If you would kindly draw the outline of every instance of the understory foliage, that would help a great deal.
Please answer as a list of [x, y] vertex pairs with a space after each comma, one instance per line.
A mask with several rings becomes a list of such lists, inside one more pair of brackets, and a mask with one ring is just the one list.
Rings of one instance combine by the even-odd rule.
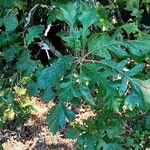
[[[52, 133], [58, 132], [60, 128], [67, 128], [66, 136], [73, 139], [77, 139], [77, 148], [81, 149], [98, 150], [102, 149], [106, 150], [121, 149], [135, 149], [139, 150], [149, 147], [150, 123], [150, 50], [150, 39], [149, 30], [144, 29], [140, 30], [139, 28], [144, 12], [149, 10], [150, 4], [150, 0], [119, 0], [106, 4], [101, 1], [97, 1], [96, 3], [78, 0], [74, 1], [44, 1], [40, 0], [28, 2], [21, 0], [0, 0], [0, 96], [0, 125], [3, 126], [6, 122], [21, 117], [22, 118], [27, 117], [30, 112], [34, 109], [30, 101], [31, 96], [40, 97], [45, 103], [54, 100], [55, 104], [48, 114], [46, 121], [49, 128]], [[30, 45], [38, 41], [43, 42], [47, 41], [52, 42], [45, 34], [49, 28], [56, 21], [61, 24], [61, 30], [56, 35], [60, 38], [66, 49], [67, 53], [57, 58], [50, 58], [50, 66], [42, 67], [40, 60], [33, 60], [29, 48]], [[84, 100], [87, 103], [95, 115], [84, 121], [84, 124], [78, 124], [72, 123], [75, 117], [74, 111], [66, 106], [69, 102], [73, 107], [77, 107], [81, 105]], [[118, 10], [119, 14], [124, 15], [126, 19], [120, 17], [119, 20], [115, 15], [114, 10]], [[33, 9], [37, 6], [36, 10]]]

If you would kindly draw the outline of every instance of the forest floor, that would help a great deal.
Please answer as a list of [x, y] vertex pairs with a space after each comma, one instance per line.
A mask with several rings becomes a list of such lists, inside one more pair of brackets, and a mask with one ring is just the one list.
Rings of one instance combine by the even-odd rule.
[[[49, 110], [54, 104], [53, 102], [45, 103], [36, 98], [32, 98], [32, 102], [35, 107], [36, 105], [36, 107], [38, 111], [30, 116], [28, 120], [20, 127], [18, 128], [12, 125], [13, 124], [6, 125], [3, 130], [2, 128], [0, 131], [0, 143], [2, 143], [3, 149], [6, 150], [71, 150], [75, 149], [75, 140], [66, 139], [65, 136], [65, 129], [61, 132], [59, 132], [55, 135], [52, 134], [48, 128], [44, 121]], [[81, 108], [76, 108], [76, 112], [75, 110], [76, 116], [75, 123], [79, 123], [82, 124], [86, 118], [87, 118], [94, 115], [91, 111], [86, 104], [79, 107]]]

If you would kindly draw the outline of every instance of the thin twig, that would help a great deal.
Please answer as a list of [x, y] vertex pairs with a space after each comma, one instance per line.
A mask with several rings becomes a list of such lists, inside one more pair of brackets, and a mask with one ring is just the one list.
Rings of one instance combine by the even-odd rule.
[[44, 42], [47, 43], [50, 49], [50, 50], [55, 56], [60, 57], [63, 55], [57, 50], [55, 48], [52, 43], [47, 40]]
[[139, 24], [138, 27], [139, 29], [147, 31], [150, 31], [150, 26], [147, 26], [143, 24]]
[[32, 19], [34, 13], [39, 5], [40, 4], [37, 4], [29, 11], [27, 19], [27, 22], [24, 27], [25, 31], [30, 25], [30, 23]]
[[27, 48], [28, 47], [25, 40], [25, 35], [27, 31], [27, 29], [30, 25], [33, 15], [39, 5], [37, 4], [29, 11], [27, 19], [27, 22], [24, 26], [24, 30], [23, 34], [24, 40], [24, 47]]
[[[44, 51], [45, 49], [48, 59], [50, 58], [49, 55], [48, 51], [51, 51], [55, 56], [60, 57], [63, 55], [57, 50], [55, 48], [50, 41], [46, 40], [42, 43], [40, 41], [39, 45], [42, 49], [42, 46]], [[44, 48], [45, 47], [47, 48]]]

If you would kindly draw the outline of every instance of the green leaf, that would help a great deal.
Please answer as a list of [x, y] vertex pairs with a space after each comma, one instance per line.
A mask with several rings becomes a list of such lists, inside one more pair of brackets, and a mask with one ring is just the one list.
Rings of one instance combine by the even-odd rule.
[[128, 34], [137, 32], [138, 30], [138, 26], [134, 23], [126, 23], [126, 24], [122, 26], [122, 27]]
[[107, 35], [105, 34], [101, 34], [103, 35], [91, 38], [88, 44], [89, 53], [90, 51], [91, 53], [99, 56], [103, 58], [110, 59], [111, 59], [111, 56], [109, 52], [108, 51], [108, 47], [109, 49], [112, 44], [117, 44], [113, 42], [112, 42], [111, 38]]
[[51, 132], [55, 134], [59, 129], [59, 126], [63, 128], [65, 127], [66, 123], [66, 117], [68, 118], [68, 115], [66, 116], [66, 112], [65, 108], [66, 110], [64, 103], [60, 101], [59, 102], [56, 106], [52, 107], [52, 110], [51, 108], [50, 112], [47, 117], [46, 121], [48, 125], [49, 129], [50, 127]]
[[[102, 72], [101, 75], [98, 76], [101, 77], [101, 81], [103, 79], [104, 84], [105, 83], [104, 87], [107, 88], [108, 94], [110, 99], [110, 92], [111, 94], [112, 100], [115, 101], [113, 100], [120, 97], [117, 96], [119, 96], [117, 91], [119, 86], [119, 93], [122, 88], [123, 90], [124, 95], [129, 83], [133, 85], [132, 94], [131, 94], [126, 98], [125, 103], [129, 108], [131, 110], [133, 110], [135, 106], [143, 106], [143, 102], [140, 96], [140, 92], [134, 89], [137, 85], [134, 84], [136, 83], [135, 80], [130, 77], [130, 75], [132, 76], [137, 74], [138, 72], [139, 74], [139, 69], [142, 70], [144, 66], [143, 64], [139, 64], [132, 68], [130, 69], [132, 70], [130, 73], [130, 70], [128, 71], [124, 70], [125, 67], [128, 63], [128, 61], [124, 61], [126, 60], [116, 63], [116, 62], [112, 60], [105, 59], [100, 61], [100, 64], [103, 65], [106, 70], [107, 71]], [[106, 79], [109, 75], [113, 75], [113, 80], [109, 82], [110, 81]], [[118, 81], [118, 82], [121, 81], [121, 84], [114, 84], [116, 83], [112, 81]], [[109, 103], [112, 105], [110, 102], [111, 102], [109, 99]], [[108, 87], [105, 85], [109, 85]], [[112, 90], [113, 92], [110, 91]], [[116, 95], [115, 93], [116, 90]], [[106, 92], [105, 95], [106, 97]], [[129, 71], [129, 75], [128, 74]], [[108, 97], [107, 98], [108, 100]]]
[[79, 16], [79, 19], [83, 25], [83, 28], [87, 29], [89, 27], [93, 24], [97, 22], [98, 19], [96, 10], [94, 8], [90, 8], [90, 9], [83, 11], [82, 15]]
[[127, 52], [122, 46], [126, 48], [130, 53], [131, 55], [138, 56], [144, 56], [144, 55], [149, 53], [150, 51], [150, 43], [148, 39], [146, 40], [138, 39], [140, 40], [128, 40], [116, 39], [112, 37], [111, 37], [105, 33], [101, 34], [96, 34], [92, 35], [89, 39], [88, 46], [89, 53], [92, 54], [99, 56], [102, 58], [109, 59], [111, 59], [110, 51], [111, 51], [121, 58], [125, 57], [129, 57], [129, 54]]
[[28, 33], [26, 35], [25, 40], [28, 46], [30, 44], [34, 41], [34, 39], [39, 37], [43, 32], [44, 28], [42, 25], [36, 25], [38, 26], [33, 26], [29, 28], [28, 29]]
[[0, 150], [4, 150], [2, 144], [0, 144]]
[[60, 31], [57, 35], [61, 37], [63, 41], [65, 41], [68, 47], [72, 48], [70, 49], [78, 50], [79, 51], [82, 47], [82, 45], [80, 39], [79, 39], [81, 35], [80, 31], [76, 29], [72, 29], [74, 30], [72, 32], [74, 33], [61, 32]]
[[3, 22], [6, 28], [6, 32], [12, 32], [16, 29], [18, 25], [18, 21], [14, 13], [12, 12], [7, 14], [6, 14], [3, 19]]
[[90, 33], [89, 28], [90, 26], [98, 21], [98, 15], [95, 9], [93, 8], [88, 8], [84, 10], [83, 9], [82, 13], [78, 18], [81, 23], [82, 23], [83, 27], [78, 30], [80, 31], [82, 38], [82, 48], [84, 49], [86, 46], [87, 41], [87, 37]]
[[66, 117], [69, 121], [71, 121], [75, 119], [75, 114], [72, 110], [68, 109], [64, 104], [63, 106], [63, 111]]
[[[143, 99], [146, 105], [144, 106], [146, 106], [145, 109], [146, 107], [145, 111], [146, 109], [149, 110], [150, 108], [150, 79], [144, 81], [137, 79], [133, 79], [136, 81], [137, 85], [141, 92], [142, 96]], [[139, 94], [140, 96], [140, 93]]]
[[27, 1], [23, 1], [17, 0], [17, 3], [16, 1], [15, 5], [19, 10], [25, 10], [27, 6]]
[[88, 101], [89, 103], [93, 104], [94, 102], [93, 103], [93, 98], [88, 87], [84, 86], [80, 86], [80, 90], [82, 95], [84, 99]]
[[11, 93], [10, 93], [6, 96], [7, 104], [12, 105], [14, 105], [13, 100], [14, 102], [14, 95]]
[[42, 100], [46, 102], [48, 102], [54, 98], [55, 97], [55, 93], [49, 86], [47, 89], [46, 88], [42, 94]]
[[[143, 96], [145, 96], [147, 97], [144, 97], [145, 104], [146, 103], [148, 103], [148, 98], [149, 96], [147, 91], [144, 91], [147, 90], [149, 88], [147, 87], [147, 89], [146, 88], [144, 89], [144, 86], [140, 85], [142, 84], [142, 81], [130, 78], [135, 75], [141, 71], [143, 69], [144, 65], [142, 64], [138, 64], [134, 67], [128, 71], [124, 71], [123, 69], [123, 66], [127, 63], [122, 63], [122, 65], [119, 64], [121, 63], [117, 63], [120, 65], [118, 65], [111, 60], [103, 60], [100, 62], [104, 65], [109, 68], [110, 67], [113, 71], [114, 69], [113, 75], [118, 72], [122, 77], [123, 79], [127, 79], [123, 81], [128, 81], [125, 83], [124, 83], [123, 87], [125, 87], [124, 89], [128, 88], [126, 87], [128, 83], [127, 82], [129, 81], [132, 85], [133, 86], [132, 93], [128, 95], [126, 99], [125, 100], [125, 104], [130, 108], [128, 109], [133, 110], [136, 106], [138, 107], [140, 107], [138, 106], [143, 107], [144, 104], [143, 103], [139, 89], [137, 89], [137, 85], [140, 88], [143, 94]], [[143, 81], [144, 85], [145, 84], [147, 83]], [[122, 67], [120, 67], [121, 65]], [[146, 96], [147, 94], [148, 96]], [[148, 83], [147, 85], [148, 86]]]
[[123, 79], [123, 80], [119, 86], [119, 93], [120, 95], [124, 95], [128, 88], [129, 80], [127, 79]]
[[96, 143], [98, 140], [91, 135], [93, 134], [85, 133], [83, 134], [78, 138], [77, 143], [81, 144], [81, 146], [85, 148], [87, 150], [96, 150]]
[[60, 85], [60, 90], [58, 91], [59, 99], [64, 100], [62, 101], [71, 100], [75, 97], [79, 97], [80, 96], [79, 93], [78, 89], [75, 85], [75, 84], [72, 80], [64, 83], [62, 83]]
[[54, 106], [51, 111], [51, 113], [49, 113], [47, 117], [46, 122], [47, 123], [49, 128], [50, 128], [50, 131], [54, 134], [56, 134], [59, 129], [59, 121], [61, 114], [61, 110], [59, 105], [55, 106]]
[[57, 12], [53, 10], [54, 11], [51, 11], [48, 17], [47, 24], [48, 25], [55, 21], [57, 18], [56, 19], [57, 15]]
[[11, 61], [15, 58], [15, 54], [19, 52], [20, 48], [19, 46], [15, 45], [11, 45], [10, 47], [3, 52], [5, 60], [10, 61]]
[[145, 66], [145, 64], [136, 64], [135, 66], [126, 73], [129, 77], [132, 77], [142, 71]]
[[77, 11], [78, 7], [77, 3], [67, 3], [69, 4], [60, 7], [60, 11], [58, 15], [56, 16], [57, 18], [58, 19], [66, 22], [69, 26], [73, 27], [75, 22], [77, 18]]
[[73, 58], [70, 56], [64, 56], [55, 61], [52, 65], [52, 67], [44, 68], [46, 69], [42, 70], [38, 77], [38, 85], [40, 89], [46, 89], [48, 87], [53, 87], [60, 82], [62, 76], [64, 75], [65, 69], [69, 69], [71, 66], [73, 62]]
[[123, 133], [123, 128], [121, 123], [120, 122], [120, 121], [113, 120], [115, 121], [113, 122], [107, 127], [106, 128], [107, 136], [111, 139], [116, 138], [121, 135], [122, 131]]
[[128, 48], [131, 53], [132, 54], [136, 56], [142, 56], [150, 52], [150, 40], [144, 40], [140, 39], [142, 40], [128, 40], [123, 42], [123, 45], [127, 48]]
[[17, 1], [15, 0], [0, 0], [0, 6], [3, 6], [7, 7], [12, 5]]
[[114, 73], [118, 73], [123, 77], [124, 77], [128, 79], [132, 79], [130, 77], [134, 76], [140, 72], [141, 71], [142, 71], [145, 65], [143, 64], [137, 64], [132, 68], [129, 70], [125, 70], [123, 69], [127, 67], [126, 66], [128, 62], [128, 61], [125, 60], [117, 63], [115, 61], [111, 60], [104, 59], [99, 62], [106, 67], [110, 68], [108, 69], [112, 68], [110, 69], [114, 70], [113, 75]]
[[0, 18], [0, 28], [3, 24], [3, 18]]
[[85, 64], [82, 66], [83, 72], [88, 78], [89, 81], [89, 79], [93, 82], [88, 81], [90, 82], [88, 83], [92, 84], [92, 88], [95, 84], [95, 83], [100, 82], [98, 83], [103, 83], [100, 73], [97, 71], [102, 68], [100, 67], [102, 66], [95, 64], [85, 63], [87, 64]]
[[106, 143], [103, 147], [103, 150], [116, 150], [117, 147], [117, 150], [122, 150], [122, 146], [121, 148], [117, 143], [108, 143], [107, 145]]
[[115, 54], [121, 58], [124, 58], [129, 57], [129, 53], [128, 55], [127, 51], [123, 50], [119, 44], [119, 43], [113, 46], [113, 44], [110, 49], [110, 51], [111, 51]]
[[65, 116], [63, 112], [62, 112], [61, 116], [59, 120], [60, 129], [61, 128], [63, 128], [63, 130], [66, 126]]
[[16, 68], [21, 71], [28, 75], [30, 75], [37, 69], [37, 65], [38, 65], [36, 61], [31, 60], [30, 57], [29, 51], [24, 51], [21, 56], [20, 56], [18, 61], [16, 65]]
[[87, 82], [82, 79], [84, 78], [81, 78], [80, 85], [80, 90], [81, 94], [86, 101], [91, 105], [95, 105], [93, 99], [92, 94], [91, 96], [91, 91], [90, 90], [86, 84], [86, 83], [83, 82]]
[[80, 131], [76, 128], [70, 128], [68, 129], [66, 134], [67, 138], [74, 139], [75, 139], [80, 135]]
[[92, 89], [96, 87], [94, 86], [98, 83], [99, 84], [98, 91], [98, 95], [97, 95], [99, 100], [104, 99], [104, 100], [108, 100], [108, 102], [112, 102], [112, 101], [117, 98], [115, 97], [116, 93], [114, 87], [113, 90], [110, 83], [108, 83], [107, 77], [109, 74], [104, 75], [98, 71], [101, 69], [103, 69], [102, 65], [96, 64], [87, 64], [89, 63], [82, 65], [82, 69], [84, 74], [85, 75], [90, 78], [89, 84], [89, 88]]
[[113, 107], [114, 111], [119, 112], [119, 107], [120, 109], [122, 99], [119, 99], [119, 98], [113, 101]]
[[140, 3], [140, 1], [138, 0], [133, 0], [131, 1], [127, 1], [126, 4], [126, 8], [125, 9], [132, 12], [131, 15], [132, 16], [134, 16], [138, 19], [140, 19], [141, 15], [139, 14], [141, 14], [141, 10], [139, 9]]
[[150, 131], [150, 113], [147, 113], [146, 116], [146, 122], [145, 126], [148, 131]]
[[37, 83], [30, 81], [27, 86], [28, 86], [28, 95], [31, 96], [38, 96], [38, 87]]
[[132, 93], [128, 96], [127, 97], [125, 100], [125, 104], [131, 111], [137, 106], [138, 108], [140, 99], [139, 96], [138, 97], [137, 93], [133, 93], [135, 92]]

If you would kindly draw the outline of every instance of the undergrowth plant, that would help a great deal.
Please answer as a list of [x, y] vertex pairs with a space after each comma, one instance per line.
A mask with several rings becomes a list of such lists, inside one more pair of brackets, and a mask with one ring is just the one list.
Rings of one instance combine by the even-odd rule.
[[[0, 46], [1, 50], [0, 55], [0, 74], [1, 78], [0, 83], [0, 105], [1, 111], [0, 121], [5, 123], [6, 117], [5, 113], [9, 110], [16, 114], [17, 102], [23, 107], [22, 102], [24, 98], [26, 87], [28, 96], [40, 96], [44, 103], [54, 99], [56, 103], [50, 111], [47, 117], [46, 121], [51, 132], [55, 134], [60, 128], [64, 128], [68, 125], [66, 136], [70, 138], [77, 139], [77, 148], [82, 149], [122, 149], [126, 148], [137, 149], [142, 149], [148, 147], [150, 118], [149, 110], [150, 108], [150, 75], [149, 71], [150, 67], [150, 37], [148, 31], [141, 31], [138, 27], [142, 16], [143, 10], [139, 8], [142, 2], [149, 8], [149, 1], [144, 1], [134, 0], [130, 1], [124, 0], [111, 3], [107, 5], [102, 5], [101, 1], [93, 4], [81, 1], [68, 2], [52, 1], [52, 5], [56, 6], [49, 10], [49, 1], [37, 1], [37, 7], [47, 10], [46, 23], [33, 24], [32, 19], [32, 12], [27, 3], [20, 0], [11, 0], [7, 2], [3, 0], [0, 3], [1, 8], [0, 21], [1, 30], [0, 31]], [[28, 46], [36, 41], [36, 39], [45, 40], [44, 34], [48, 27], [56, 20], [61, 22], [64, 26], [61, 32], [57, 33], [66, 47], [68, 54], [51, 60], [51, 66], [46, 67], [42, 67], [39, 61], [30, 59], [31, 57]], [[86, 102], [94, 113], [94, 116], [88, 119], [82, 124], [68, 124], [74, 121], [75, 113], [66, 106], [69, 101], [74, 107], [82, 105], [82, 100]], [[119, 23], [114, 21], [116, 18], [112, 12], [121, 5], [124, 5], [126, 11], [131, 11], [132, 21]]]

